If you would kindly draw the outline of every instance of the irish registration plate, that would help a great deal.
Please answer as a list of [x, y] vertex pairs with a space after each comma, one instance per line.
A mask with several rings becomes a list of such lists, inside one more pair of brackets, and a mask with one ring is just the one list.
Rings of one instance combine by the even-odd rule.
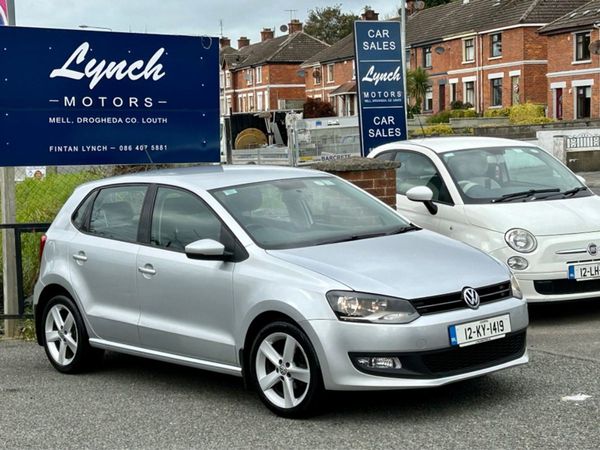
[[504, 315], [458, 325], [453, 325], [449, 327], [450, 341], [452, 346], [467, 346], [505, 337], [505, 335], [511, 331], [510, 318], [510, 314]]
[[584, 264], [570, 265], [568, 268], [568, 278], [572, 280], [582, 280], [595, 279], [600, 278], [600, 263], [586, 263]]

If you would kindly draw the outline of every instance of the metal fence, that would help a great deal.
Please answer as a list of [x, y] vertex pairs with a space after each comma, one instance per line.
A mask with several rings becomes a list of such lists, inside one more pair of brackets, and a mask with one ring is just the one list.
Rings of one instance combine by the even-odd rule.
[[[4, 310], [4, 297], [2, 287], [2, 274], [5, 268], [0, 266], [0, 319], [28, 318], [31, 314], [31, 299], [35, 282], [39, 272], [39, 252], [41, 236], [75, 188], [83, 183], [115, 175], [156, 169], [160, 166], [80, 166], [19, 168], [15, 168], [16, 214], [16, 224], [1, 224], [0, 229], [14, 230], [17, 267], [17, 292], [19, 300], [19, 314], [7, 316]], [[0, 334], [2, 334], [4, 323], [0, 320]]]

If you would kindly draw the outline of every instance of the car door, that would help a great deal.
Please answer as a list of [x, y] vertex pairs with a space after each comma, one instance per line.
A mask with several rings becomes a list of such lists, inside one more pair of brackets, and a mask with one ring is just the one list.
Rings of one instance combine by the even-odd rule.
[[141, 211], [147, 189], [146, 185], [121, 185], [101, 189], [93, 195], [91, 210], [76, 236], [69, 244], [69, 268], [72, 284], [94, 332], [102, 339], [109, 341], [132, 345], [139, 345], [138, 323], [140, 314], [140, 307], [135, 288], [136, 278], [136, 260], [139, 247], [137, 240]]
[[188, 259], [184, 251], [186, 244], [202, 239], [211, 239], [222, 242], [230, 249], [233, 239], [229, 231], [205, 202], [191, 192], [171, 187], [159, 186], [156, 191], [151, 218], [147, 245], [142, 246], [137, 257], [137, 293], [142, 307], [140, 321], [140, 334], [143, 347], [152, 350], [199, 359], [232, 364], [237, 362], [233, 333], [233, 287], [232, 280], [235, 263], [215, 260]]
[[[443, 222], [447, 215], [451, 215], [454, 203], [439, 170], [429, 157], [418, 152], [409, 150], [395, 150], [381, 154], [376, 157], [395, 161], [402, 163], [396, 171], [397, 210], [418, 225], [431, 230], [441, 232]], [[430, 213], [423, 203], [409, 200], [406, 196], [406, 191], [417, 186], [425, 186], [431, 189], [433, 193], [433, 202], [439, 207], [436, 215]]]

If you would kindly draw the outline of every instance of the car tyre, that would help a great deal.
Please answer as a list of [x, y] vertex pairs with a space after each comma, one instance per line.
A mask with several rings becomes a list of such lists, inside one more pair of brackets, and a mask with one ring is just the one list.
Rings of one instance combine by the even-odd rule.
[[306, 334], [298, 326], [285, 322], [275, 322], [266, 326], [256, 335], [251, 348], [249, 364], [251, 383], [256, 389], [263, 403], [272, 411], [279, 416], [291, 418], [302, 418], [316, 413], [321, 403], [324, 391], [321, 371], [316, 353]]
[[92, 348], [89, 343], [89, 338], [84, 323], [77, 307], [72, 299], [64, 295], [56, 295], [45, 306], [42, 317], [42, 340], [47, 357], [56, 370], [69, 374], [82, 372], [90, 369], [102, 358], [103, 350]]

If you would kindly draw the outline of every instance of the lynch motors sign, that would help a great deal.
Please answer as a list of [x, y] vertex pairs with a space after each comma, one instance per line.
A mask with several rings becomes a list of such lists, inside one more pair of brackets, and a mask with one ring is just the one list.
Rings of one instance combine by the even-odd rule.
[[401, 35], [400, 22], [355, 21], [355, 42], [359, 104], [359, 115], [361, 131], [361, 150], [364, 157], [375, 147], [390, 142], [407, 138], [404, 86], [403, 52], [401, 46]]
[[0, 166], [214, 162], [219, 162], [218, 38], [198, 37], [1, 27], [0, 38]]

